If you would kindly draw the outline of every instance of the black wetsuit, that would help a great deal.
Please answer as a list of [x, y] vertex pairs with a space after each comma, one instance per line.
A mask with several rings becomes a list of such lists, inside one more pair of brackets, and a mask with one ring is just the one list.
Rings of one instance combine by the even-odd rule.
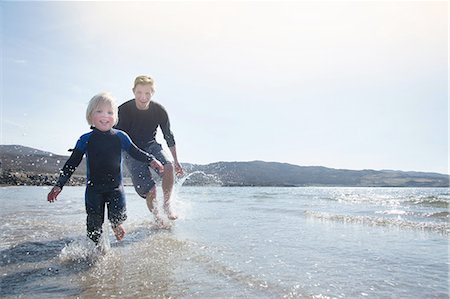
[[[165, 153], [160, 144], [156, 142], [155, 137], [157, 132], [157, 128], [160, 127], [169, 148], [175, 146], [175, 140], [170, 128], [170, 123], [168, 115], [164, 107], [157, 102], [151, 101], [147, 110], [139, 110], [134, 99], [126, 102], [119, 106], [118, 111], [119, 121], [116, 127], [121, 130], [125, 131], [131, 138], [135, 144], [149, 153], [153, 154], [163, 165], [170, 163], [169, 156]], [[125, 155], [124, 161], [131, 175], [134, 187], [136, 191], [141, 197], [145, 198], [150, 190], [155, 186], [155, 182], [150, 171], [146, 165], [129, 157], [129, 155]]]
[[154, 142], [158, 126], [160, 127], [168, 146], [171, 147], [175, 145], [175, 141], [174, 136], [170, 129], [170, 123], [168, 115], [164, 107], [157, 102], [151, 101], [147, 110], [139, 110], [136, 106], [135, 99], [126, 102], [119, 106], [119, 121], [116, 128], [125, 131], [139, 148], [145, 149]]
[[88, 237], [98, 244], [102, 231], [102, 227], [104, 220], [104, 210], [106, 204], [108, 208], [108, 218], [114, 227], [126, 220], [126, 209], [125, 200], [122, 182], [122, 173], [121, 169], [122, 157], [121, 152], [124, 150], [129, 153], [132, 157], [149, 165], [154, 158], [153, 156], [137, 148], [125, 132], [114, 129], [104, 132], [94, 128], [92, 131], [81, 136], [77, 142], [72, 154], [63, 167], [56, 186], [63, 187], [81, 162], [84, 154], [86, 155], [87, 171], [87, 177], [85, 199], [85, 203], [87, 215], [87, 227]]

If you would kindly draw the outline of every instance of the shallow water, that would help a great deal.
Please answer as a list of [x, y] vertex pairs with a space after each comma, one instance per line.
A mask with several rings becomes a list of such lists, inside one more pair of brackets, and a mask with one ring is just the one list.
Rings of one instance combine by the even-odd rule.
[[1, 215], [1, 297], [8, 298], [104, 298], [392, 298], [449, 298], [448, 274], [449, 268], [448, 249], [450, 192], [445, 188], [271, 188], [182, 187], [178, 185], [174, 196], [175, 206], [181, 218], [164, 229], [160, 229], [153, 223], [144, 201], [137, 196], [131, 187], [126, 187], [128, 218], [124, 226], [128, 233], [122, 242], [116, 242], [110, 229], [105, 229], [104, 252], [98, 252], [85, 237], [84, 187], [66, 187], [56, 203], [50, 204], [46, 202], [47, 187], [9, 187], [0, 189]]

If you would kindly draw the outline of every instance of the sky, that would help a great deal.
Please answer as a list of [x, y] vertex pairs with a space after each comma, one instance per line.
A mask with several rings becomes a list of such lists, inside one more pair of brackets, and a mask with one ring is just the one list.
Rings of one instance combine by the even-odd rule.
[[[221, 161], [273, 161], [305, 166], [321, 166], [343, 169], [381, 169], [449, 173], [448, 149], [449, 129], [449, 1], [234, 1], [62, 2], [15, 2], [1, 1], [1, 106], [0, 143], [23, 145], [67, 156], [79, 137], [90, 130], [84, 116], [88, 102], [96, 93], [110, 91], [120, 104], [133, 98], [132, 89], [135, 76], [144, 74], [152, 76], [157, 84], [154, 99], [168, 110], [180, 162], [206, 164]], [[165, 143], [159, 131], [157, 141]]]

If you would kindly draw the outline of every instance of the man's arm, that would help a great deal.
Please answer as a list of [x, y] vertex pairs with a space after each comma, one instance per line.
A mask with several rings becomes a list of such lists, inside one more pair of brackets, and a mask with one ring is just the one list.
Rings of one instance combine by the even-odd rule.
[[119, 129], [126, 132], [129, 130], [129, 120], [132, 116], [128, 115], [131, 114], [128, 112], [127, 114], [126, 108], [124, 104], [123, 104], [118, 107], [118, 122], [114, 127], [117, 129]]
[[181, 165], [178, 160], [176, 148], [174, 135], [171, 130], [170, 127], [170, 121], [167, 113], [165, 109], [163, 107], [162, 109], [162, 120], [160, 124], [160, 127], [164, 137], [173, 157], [174, 161], [174, 165], [176, 174], [179, 175], [183, 175], [183, 170]]
[[176, 147], [174, 144], [172, 147], [169, 147], [170, 150], [174, 160], [175, 173], [178, 175], [183, 175], [184, 173], [184, 172], [181, 165], [178, 160], [177, 154]]

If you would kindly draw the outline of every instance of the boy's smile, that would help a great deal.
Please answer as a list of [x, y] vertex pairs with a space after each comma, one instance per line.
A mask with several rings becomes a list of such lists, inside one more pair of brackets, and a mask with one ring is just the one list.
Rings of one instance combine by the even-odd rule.
[[93, 126], [99, 130], [104, 132], [108, 131], [114, 126], [115, 122], [114, 113], [112, 107], [109, 106], [111, 105], [104, 104], [100, 104], [92, 113], [91, 117], [92, 119]]

